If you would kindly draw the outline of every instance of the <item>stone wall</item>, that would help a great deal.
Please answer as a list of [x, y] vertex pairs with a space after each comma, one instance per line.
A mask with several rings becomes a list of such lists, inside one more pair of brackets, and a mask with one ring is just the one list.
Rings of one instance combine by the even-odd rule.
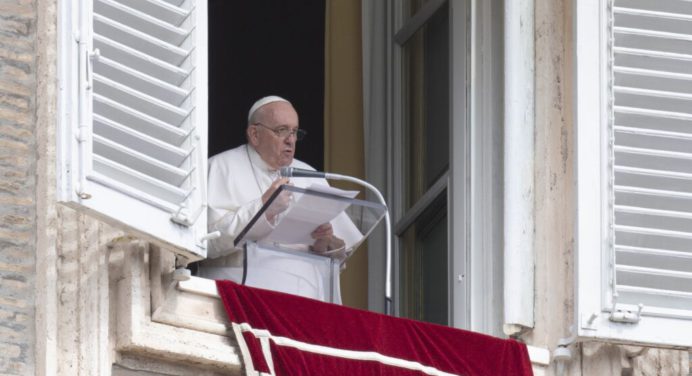
[[35, 115], [36, 65], [36, 23], [37, 15], [35, 2], [26, 0], [0, 0], [0, 375], [30, 375], [34, 373], [35, 316], [34, 295], [35, 273], [36, 194], [36, 119]]

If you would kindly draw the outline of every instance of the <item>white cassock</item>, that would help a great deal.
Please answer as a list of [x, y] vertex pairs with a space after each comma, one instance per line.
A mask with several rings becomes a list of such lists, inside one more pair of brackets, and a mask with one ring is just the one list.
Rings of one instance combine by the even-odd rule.
[[[240, 282], [242, 278], [243, 258], [243, 251], [234, 247], [234, 240], [246, 226], [263, 205], [261, 196], [280, 175], [278, 171], [270, 168], [252, 146], [246, 144], [216, 155], [209, 160], [208, 186], [208, 232], [218, 231], [222, 234], [219, 238], [209, 241], [207, 259], [200, 262], [198, 276], [214, 279], [228, 279]], [[262, 285], [268, 288], [323, 300], [327, 294], [326, 289], [328, 285], [309, 262], [290, 259], [282, 259], [272, 256], [274, 265], [266, 270], [248, 270], [248, 274], [253, 273], [253, 277], [260, 276]], [[347, 251], [351, 251], [355, 241], [341, 229], [349, 227], [341, 221], [350, 221], [346, 215], [342, 214], [332, 221], [335, 236], [344, 239]], [[272, 226], [263, 215], [254, 226], [252, 232], [246, 235], [249, 240], [271, 232]], [[329, 185], [325, 179], [305, 178], [291, 178], [291, 182], [295, 187], [306, 188], [313, 184]], [[311, 166], [294, 158], [291, 167], [314, 170]], [[337, 274], [334, 302], [341, 303]], [[309, 252], [306, 246], [300, 251]]]

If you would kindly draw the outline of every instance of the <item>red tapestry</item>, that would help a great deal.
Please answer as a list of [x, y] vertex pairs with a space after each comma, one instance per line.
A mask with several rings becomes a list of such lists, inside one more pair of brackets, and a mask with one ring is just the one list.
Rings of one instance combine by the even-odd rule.
[[233, 326], [248, 376], [262, 372], [275, 375], [400, 375], [404, 376], [437, 375], [533, 375], [526, 346], [521, 343], [439, 325], [388, 316], [277, 292], [239, 285], [230, 281], [217, 281], [217, 288]]

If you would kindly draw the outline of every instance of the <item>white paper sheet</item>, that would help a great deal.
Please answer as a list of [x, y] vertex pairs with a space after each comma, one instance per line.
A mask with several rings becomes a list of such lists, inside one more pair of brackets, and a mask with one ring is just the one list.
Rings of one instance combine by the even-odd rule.
[[[274, 230], [263, 240], [266, 241], [284, 244], [311, 244], [315, 242], [310, 235], [317, 227], [334, 219], [349, 206], [348, 202], [320, 196], [307, 194], [294, 195], [295, 201], [281, 216]], [[355, 198], [359, 191], [347, 191], [325, 185], [313, 184], [307, 189], [351, 198]]]

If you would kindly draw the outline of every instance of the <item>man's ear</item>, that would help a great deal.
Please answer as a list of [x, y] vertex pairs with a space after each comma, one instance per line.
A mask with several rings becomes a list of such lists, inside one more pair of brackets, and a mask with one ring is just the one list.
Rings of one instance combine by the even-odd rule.
[[252, 146], [256, 146], [260, 143], [259, 142], [257, 127], [250, 125], [247, 128], [246, 133], [248, 141]]

